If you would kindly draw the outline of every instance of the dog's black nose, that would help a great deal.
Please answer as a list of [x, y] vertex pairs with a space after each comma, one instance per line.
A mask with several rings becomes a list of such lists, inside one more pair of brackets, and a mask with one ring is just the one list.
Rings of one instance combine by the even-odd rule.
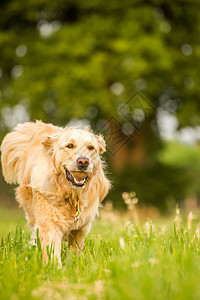
[[84, 157], [79, 157], [77, 160], [77, 164], [79, 169], [82, 170], [84, 170], [88, 167], [89, 163], [89, 159]]

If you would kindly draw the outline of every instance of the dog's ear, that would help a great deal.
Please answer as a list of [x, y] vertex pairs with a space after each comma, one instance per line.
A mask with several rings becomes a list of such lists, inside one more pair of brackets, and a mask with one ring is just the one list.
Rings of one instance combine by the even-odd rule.
[[53, 135], [47, 135], [42, 142], [44, 149], [44, 151], [51, 155], [53, 154], [54, 146], [55, 143], [57, 139], [57, 136]]
[[95, 135], [96, 138], [99, 146], [99, 153], [101, 154], [105, 152], [106, 150], [106, 144], [104, 138], [100, 135]]

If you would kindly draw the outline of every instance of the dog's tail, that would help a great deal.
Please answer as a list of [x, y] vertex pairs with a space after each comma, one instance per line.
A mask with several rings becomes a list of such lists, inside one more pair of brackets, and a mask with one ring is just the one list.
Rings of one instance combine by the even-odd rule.
[[20, 124], [15, 127], [13, 132], [7, 134], [3, 140], [1, 147], [1, 153], [2, 151], [1, 158], [3, 175], [7, 183], [19, 183], [18, 177], [19, 173], [20, 163], [22, 162], [22, 158], [27, 146], [31, 141], [33, 137], [34, 133], [32, 124], [30, 123], [23, 123], [25, 124]]
[[28, 157], [25, 157], [29, 149], [29, 154], [32, 150], [32, 149], [36, 143], [41, 141], [46, 135], [58, 131], [59, 128], [50, 124], [46, 124], [40, 121], [34, 122], [29, 122], [17, 125], [12, 132], [7, 134], [4, 139], [1, 146], [1, 158], [3, 175], [7, 183], [20, 183], [20, 178], [23, 178], [22, 173], [25, 169], [24, 161], [28, 161]]

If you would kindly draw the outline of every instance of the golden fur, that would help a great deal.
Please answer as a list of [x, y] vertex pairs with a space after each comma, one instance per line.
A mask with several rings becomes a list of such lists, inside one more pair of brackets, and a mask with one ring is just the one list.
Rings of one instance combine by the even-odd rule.
[[[105, 143], [102, 137], [95, 135], [88, 129], [83, 129], [68, 127], [65, 128], [57, 127], [51, 124], [46, 124], [40, 121], [34, 123], [30, 122], [18, 125], [13, 132], [7, 134], [2, 143], [1, 148], [2, 154], [1, 159], [4, 178], [9, 183], [16, 183], [20, 185], [16, 190], [16, 199], [25, 211], [28, 222], [33, 231], [33, 241], [36, 237], [37, 229], [39, 229], [39, 235], [45, 260], [47, 258], [46, 247], [51, 244], [54, 248], [54, 254], [60, 262], [61, 244], [61, 239], [67, 239], [76, 251], [77, 247], [83, 248], [84, 238], [89, 231], [93, 220], [98, 211], [99, 203], [104, 199], [110, 187], [110, 184], [104, 173], [100, 156], [105, 150]], [[81, 180], [87, 175], [87, 180], [82, 187], [76, 186], [66, 179], [66, 168]], [[86, 173], [78, 171], [76, 162], [79, 156], [87, 157], [90, 162]], [[75, 222], [76, 207], [79, 200], [80, 206], [80, 216], [79, 221]], [[73, 148], [69, 149], [69, 143], [73, 143]]]

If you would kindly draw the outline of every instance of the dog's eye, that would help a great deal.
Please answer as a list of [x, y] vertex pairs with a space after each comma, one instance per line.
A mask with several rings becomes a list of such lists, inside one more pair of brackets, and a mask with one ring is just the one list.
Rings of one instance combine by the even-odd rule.
[[68, 148], [74, 148], [74, 144], [73, 143], [71, 143], [65, 146]]
[[90, 146], [88, 146], [89, 151], [90, 150], [94, 150], [94, 148], [91, 144]]

